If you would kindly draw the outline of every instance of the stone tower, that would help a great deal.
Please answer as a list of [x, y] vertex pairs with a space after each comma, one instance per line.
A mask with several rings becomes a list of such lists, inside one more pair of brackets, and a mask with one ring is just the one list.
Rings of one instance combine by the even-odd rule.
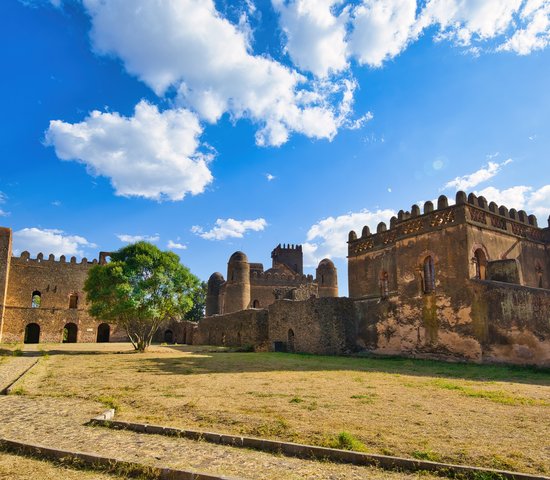
[[331, 259], [325, 258], [319, 264], [316, 270], [316, 279], [318, 286], [318, 293], [319, 297], [338, 297], [337, 269]]
[[303, 262], [302, 245], [284, 245], [279, 244], [272, 252], [271, 256], [272, 258], [272, 264], [274, 268], [279, 264], [284, 264], [297, 274], [303, 275]]
[[3, 323], [4, 317], [9, 275], [12, 252], [12, 229], [0, 227], [0, 340], [1, 340], [3, 329]]
[[207, 289], [206, 302], [206, 316], [212, 316], [210, 315], [220, 314], [220, 298], [221, 286], [225, 281], [222, 274], [218, 272], [214, 272], [210, 277], [208, 281]]
[[223, 313], [229, 313], [247, 309], [250, 303], [250, 267], [247, 256], [243, 252], [237, 251], [230, 258], [228, 264], [228, 271], [227, 280], [225, 286], [225, 296]]

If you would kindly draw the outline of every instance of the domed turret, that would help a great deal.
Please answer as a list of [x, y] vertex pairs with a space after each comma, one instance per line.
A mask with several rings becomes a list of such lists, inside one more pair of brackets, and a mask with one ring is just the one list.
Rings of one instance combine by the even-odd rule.
[[337, 269], [331, 259], [325, 258], [319, 264], [316, 270], [316, 278], [318, 286], [318, 293], [319, 297], [338, 297]]
[[225, 288], [224, 313], [229, 313], [247, 309], [250, 302], [250, 267], [247, 256], [243, 252], [237, 251], [231, 255], [228, 264], [228, 269], [227, 280]]
[[221, 313], [220, 310], [220, 290], [221, 286], [225, 281], [222, 274], [218, 272], [214, 272], [210, 277], [208, 281], [207, 289], [206, 302], [206, 316], [209, 316]]

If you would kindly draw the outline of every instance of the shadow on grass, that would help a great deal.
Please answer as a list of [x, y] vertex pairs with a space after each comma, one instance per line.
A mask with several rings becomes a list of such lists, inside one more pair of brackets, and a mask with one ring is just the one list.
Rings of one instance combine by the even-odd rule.
[[[333, 371], [372, 372], [429, 377], [453, 378], [477, 381], [494, 381], [546, 385], [550, 385], [550, 369], [526, 366], [500, 365], [484, 365], [464, 363], [451, 363], [434, 360], [409, 359], [398, 357], [351, 357], [280, 353], [238, 353], [218, 352], [205, 349], [192, 352], [188, 356], [172, 357], [144, 358], [140, 363], [140, 371], [163, 374], [188, 375], [193, 374], [288, 371]], [[183, 352], [190, 352], [186, 347], [168, 347]]]

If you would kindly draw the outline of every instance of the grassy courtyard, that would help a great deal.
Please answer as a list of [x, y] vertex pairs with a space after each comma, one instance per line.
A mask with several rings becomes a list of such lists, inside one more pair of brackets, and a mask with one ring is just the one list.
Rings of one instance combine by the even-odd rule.
[[207, 348], [156, 346], [144, 354], [133, 354], [125, 344], [92, 345], [68, 344], [35, 346], [40, 361], [16, 386], [12, 393], [22, 395], [89, 399], [116, 409], [118, 419], [258, 436], [393, 455], [546, 474], [550, 474], [550, 372], [518, 367], [470, 365], [391, 358], [352, 358], [266, 353], [233, 353]]

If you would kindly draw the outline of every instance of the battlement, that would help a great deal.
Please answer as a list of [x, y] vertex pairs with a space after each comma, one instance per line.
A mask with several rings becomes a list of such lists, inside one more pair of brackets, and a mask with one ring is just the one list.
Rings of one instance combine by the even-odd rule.
[[276, 285], [293, 286], [297, 286], [314, 283], [314, 279], [312, 275], [299, 275], [301, 274], [292, 275], [281, 273], [262, 272], [256, 271], [252, 271], [250, 275], [251, 283], [253, 285], [261, 285], [272, 286]]
[[470, 223], [503, 232], [537, 242], [550, 242], [550, 228], [540, 229], [535, 215], [529, 215], [523, 210], [509, 209], [504, 206], [499, 206], [494, 202], [488, 203], [485, 197], [458, 191], [456, 195], [456, 204], [449, 206], [448, 198], [442, 194], [438, 199], [436, 209], [432, 201], [425, 201], [422, 214], [418, 205], [412, 205], [410, 211], [399, 210], [397, 217], [391, 217], [389, 229], [383, 221], [377, 225], [376, 233], [371, 233], [369, 226], [364, 226], [360, 238], [353, 230], [349, 232], [348, 243], [348, 256], [355, 256], [372, 249], [383, 248], [394, 243], [399, 239], [453, 226], [464, 223]]
[[19, 257], [13, 256], [11, 260], [13, 264], [20, 265], [27, 265], [31, 264], [36, 265], [47, 265], [60, 264], [84, 266], [88, 267], [98, 263], [97, 259], [90, 261], [84, 256], [79, 263], [74, 255], [73, 255], [67, 263], [66, 255], [61, 255], [58, 260], [55, 259], [55, 255], [51, 254], [45, 260], [43, 253], [38, 253], [36, 258], [31, 258], [29, 251], [23, 251]]
[[279, 264], [284, 264], [299, 275], [303, 275], [303, 254], [301, 245], [287, 244], [279, 244], [271, 253], [273, 267]]
[[275, 252], [288, 251], [296, 250], [300, 252], [302, 252], [302, 245], [288, 244], [278, 244], [272, 252], [272, 257]]

